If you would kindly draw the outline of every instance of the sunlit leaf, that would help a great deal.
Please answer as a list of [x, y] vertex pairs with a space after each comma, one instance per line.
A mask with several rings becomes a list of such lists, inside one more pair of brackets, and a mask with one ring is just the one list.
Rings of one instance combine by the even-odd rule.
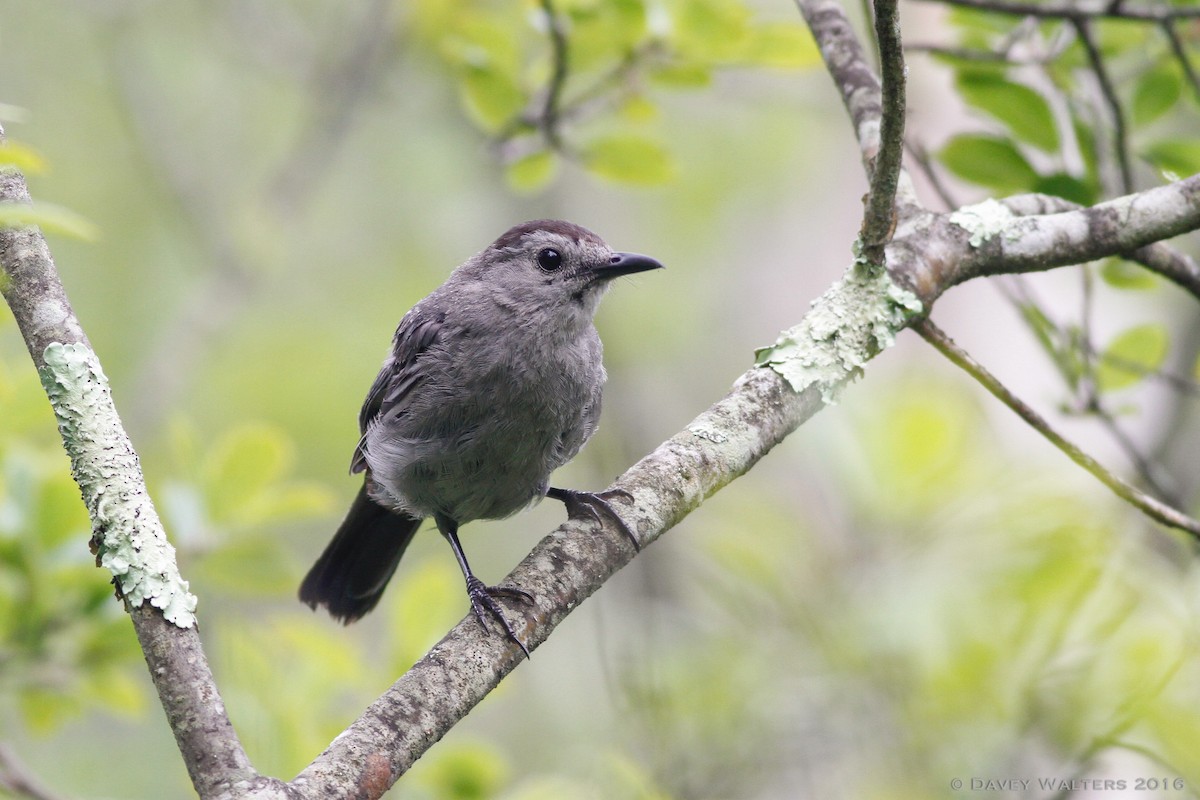
[[[117, 713], [136, 720], [148, 706], [145, 688], [146, 684], [144, 676], [125, 669], [111, 667], [90, 672], [81, 691], [111, 713]], [[128, 621], [121, 620], [127, 628]]]
[[656, 67], [649, 72], [650, 77], [657, 83], [679, 89], [690, 88], [704, 88], [712, 83], [712, 72], [710, 68], [698, 63], [677, 61]]
[[644, 3], [639, 0], [606, 0], [602, 3], [591, 0], [575, 0], [562, 6], [562, 10], [569, 18], [569, 35], [568, 39], [569, 57], [572, 72], [577, 73], [620, 60], [644, 38], [646, 29], [646, 13]]
[[1182, 78], [1172, 63], [1165, 63], [1143, 75], [1137, 83], [1134, 93], [1132, 107], [1132, 118], [1136, 124], [1146, 124], [1160, 117], [1172, 108], [1179, 99], [1183, 86]]
[[749, 63], [767, 67], [782, 68], [802, 68], [819, 64], [821, 59], [819, 51], [807, 27], [799, 23], [783, 22], [761, 24], [752, 28], [744, 52], [743, 59]]
[[191, 561], [189, 577], [198, 584], [218, 591], [228, 596], [245, 597], [276, 597], [292, 594], [296, 585], [296, 577], [279, 539], [263, 536], [238, 536]]
[[953, 137], [938, 154], [938, 158], [957, 176], [971, 182], [1006, 192], [1014, 192], [1031, 189], [1038, 179], [1038, 175], [1016, 147], [1010, 141], [991, 136], [974, 134], [964, 134]]
[[1137, 384], [1148, 374], [1158, 369], [1165, 359], [1169, 345], [1169, 334], [1162, 324], [1146, 324], [1130, 328], [1115, 337], [1102, 353], [1098, 361], [1096, 374], [1098, 386], [1104, 391], [1118, 390]]
[[585, 162], [589, 170], [601, 177], [620, 182], [639, 185], [650, 185], [664, 183], [672, 177], [673, 171], [669, 155], [663, 146], [654, 140], [634, 134], [616, 134], [593, 140], [585, 150]]
[[76, 694], [57, 688], [30, 687], [22, 691], [18, 699], [22, 715], [26, 723], [33, 731], [45, 734], [51, 731], [67, 719], [81, 713], [82, 701]]
[[509, 184], [514, 190], [524, 193], [534, 193], [552, 182], [558, 171], [560, 158], [553, 152], [545, 149], [519, 158], [506, 166], [505, 175]]
[[444, 559], [420, 561], [415, 567], [406, 567], [403, 581], [398, 581], [391, 598], [384, 601], [392, 611], [392, 620], [394, 649], [390, 656], [397, 670], [406, 670], [437, 641], [463, 612], [463, 598], [461, 578], [455, 567]]
[[0, 143], [0, 167], [14, 167], [24, 173], [33, 174], [42, 172], [45, 167], [45, 160], [34, 150], [24, 144], [11, 140]]
[[1155, 288], [1159, 282], [1155, 275], [1141, 266], [1121, 258], [1111, 258], [1105, 260], [1099, 273], [1104, 281], [1115, 288], [1131, 290], [1143, 290]]
[[51, 548], [77, 537], [81, 542], [86, 542], [90, 529], [87, 513], [80, 497], [79, 488], [65, 471], [47, 476], [41, 485], [36, 502], [36, 515], [30, 532]]
[[1041, 93], [1023, 84], [1011, 81], [995, 71], [975, 70], [964, 70], [959, 72], [956, 82], [960, 94], [967, 103], [995, 117], [1006, 125], [1018, 139], [1048, 152], [1056, 150], [1060, 143], [1056, 124], [1049, 105]]
[[432, 789], [433, 795], [442, 800], [489, 800], [497, 796], [501, 788], [508, 780], [510, 769], [507, 763], [493, 746], [481, 743], [461, 743], [440, 750], [433, 760], [420, 774], [421, 782]]
[[1160, 170], [1172, 172], [1180, 176], [1189, 176], [1200, 172], [1200, 139], [1180, 139], [1161, 141], [1146, 148], [1141, 155]]
[[622, 118], [635, 123], [642, 123], [652, 121], [660, 116], [659, 106], [643, 95], [638, 94], [631, 97], [621, 104], [619, 111]]
[[526, 101], [525, 94], [510, 74], [489, 66], [468, 66], [461, 76], [460, 87], [462, 99], [472, 119], [486, 131], [496, 132], [510, 122], [522, 109]]
[[1051, 175], [1041, 176], [1034, 183], [1032, 190], [1039, 193], [1056, 196], [1081, 205], [1090, 205], [1097, 201], [1097, 188], [1092, 184], [1065, 173], [1056, 173]]
[[685, 0], [674, 7], [675, 15], [674, 33], [676, 46], [680, 52], [694, 59], [716, 63], [736, 61], [741, 58], [750, 34], [751, 10], [744, 4], [735, 0]]
[[221, 436], [205, 457], [203, 475], [208, 494], [213, 504], [214, 517], [222, 521], [233, 515], [256, 495], [277, 480], [289, 467], [294, 457], [290, 443], [276, 429], [265, 426], [247, 424], [234, 429]]
[[57, 233], [84, 240], [96, 240], [99, 235], [99, 229], [95, 224], [73, 211], [51, 203], [40, 201], [32, 205], [22, 203], [0, 202], [0, 227], [16, 227], [30, 225], [37, 226], [47, 233]]

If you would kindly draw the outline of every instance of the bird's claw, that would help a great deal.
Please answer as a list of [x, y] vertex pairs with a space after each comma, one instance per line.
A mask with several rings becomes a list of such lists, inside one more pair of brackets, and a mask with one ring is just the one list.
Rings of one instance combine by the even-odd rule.
[[516, 587], [488, 586], [472, 575], [467, 580], [467, 590], [474, 614], [479, 622], [486, 628], [485, 612], [497, 620], [503, 628], [510, 639], [517, 644], [528, 660], [530, 654], [528, 648], [518, 636], [504, 615], [496, 597], [505, 597], [530, 604], [534, 604], [534, 597], [529, 593]]
[[611, 505], [608, 500], [615, 498], [633, 501], [633, 497], [628, 491], [621, 489], [612, 489], [602, 492], [594, 493], [550, 487], [547, 492], [547, 496], [562, 501], [565, 506], [570, 519], [588, 519], [598, 525], [603, 525], [602, 514], [633, 544], [635, 550], [640, 551], [641, 545], [637, 537]]

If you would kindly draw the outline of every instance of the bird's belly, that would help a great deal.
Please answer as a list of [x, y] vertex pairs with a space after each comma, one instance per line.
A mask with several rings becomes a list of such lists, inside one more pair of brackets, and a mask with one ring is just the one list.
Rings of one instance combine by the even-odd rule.
[[476, 519], [493, 519], [509, 516], [544, 495], [550, 472], [562, 463], [562, 440], [578, 422], [557, 420], [548, 425], [545, 415], [526, 407], [532, 413], [513, 413], [468, 421], [459, 419], [451, 434], [415, 435], [403, 430], [380, 431], [368, 436], [367, 457], [374, 481], [387, 491], [396, 509], [421, 518], [442, 514], [460, 523]]

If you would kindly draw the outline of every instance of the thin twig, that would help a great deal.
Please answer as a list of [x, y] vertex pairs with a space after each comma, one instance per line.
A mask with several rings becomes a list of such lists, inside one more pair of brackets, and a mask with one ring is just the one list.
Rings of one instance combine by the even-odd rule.
[[1180, 500], [1175, 491], [1164, 486], [1160, 476], [1167, 477], [1163, 468], [1149, 459], [1128, 434], [1118, 423], [1111, 411], [1098, 400], [1090, 410], [1092, 416], [1099, 420], [1101, 424], [1131, 462], [1139, 477], [1146, 487], [1169, 505], [1175, 507], [1180, 506]]
[[25, 766], [6, 743], [0, 743], [0, 790], [15, 797], [31, 800], [59, 800], [61, 796], [44, 786]]
[[547, 31], [551, 46], [553, 68], [540, 118], [540, 125], [547, 142], [553, 150], [562, 150], [562, 143], [559, 128], [559, 108], [561, 95], [569, 72], [569, 55], [568, 42], [563, 23], [556, 11], [552, 0], [541, 0], [541, 6], [546, 17]]
[[1127, 194], [1133, 191], [1133, 179], [1127, 140], [1127, 128], [1122, 105], [1088, 21], [1075, 16], [1071, 21], [1086, 51], [1091, 68], [1095, 74], [1103, 96], [1112, 118], [1114, 137], [1114, 147], [1121, 178], [1121, 194]]
[[905, 69], [896, 0], [875, 0], [875, 30], [879, 48], [882, 82], [882, 115], [880, 123], [880, 145], [872, 167], [869, 190], [861, 233], [862, 251], [868, 262], [883, 270], [884, 249], [896, 226], [896, 194], [904, 152], [905, 102]]
[[1182, 530], [1200, 540], [1200, 522], [1136, 488], [1110, 472], [1094, 459], [1053, 429], [1049, 423], [1031, 407], [1018, 398], [994, 376], [961, 348], [931, 320], [925, 318], [912, 326], [920, 335], [946, 357], [969, 374], [1065, 454], [1107, 486], [1117, 495], [1159, 523]]
[[966, 7], [1003, 14], [1058, 19], [1116, 18], [1137, 20], [1158, 21], [1200, 17], [1200, 6], [1172, 6], [1164, 4], [1148, 4], [1131, 7], [1112, 8], [1108, 3], [1085, 3], [1078, 0], [1039, 0], [1035, 2], [1023, 2], [1019, 0], [926, 0], [953, 6]]
[[1193, 65], [1182, 40], [1175, 28], [1172, 20], [1164, 20], [1160, 22], [1160, 26], [1168, 40], [1173, 54], [1176, 60], [1180, 65], [1190, 86], [1198, 101], [1200, 101], [1200, 78]]

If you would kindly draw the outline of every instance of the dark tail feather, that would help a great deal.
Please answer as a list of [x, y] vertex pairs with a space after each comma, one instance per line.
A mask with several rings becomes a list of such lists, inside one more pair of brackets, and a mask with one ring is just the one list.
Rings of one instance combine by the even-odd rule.
[[419, 527], [421, 520], [390, 511], [369, 499], [364, 483], [334, 537], [300, 585], [299, 599], [314, 609], [323, 604], [333, 617], [347, 624], [360, 618], [373, 609], [380, 599], [406, 548]]

